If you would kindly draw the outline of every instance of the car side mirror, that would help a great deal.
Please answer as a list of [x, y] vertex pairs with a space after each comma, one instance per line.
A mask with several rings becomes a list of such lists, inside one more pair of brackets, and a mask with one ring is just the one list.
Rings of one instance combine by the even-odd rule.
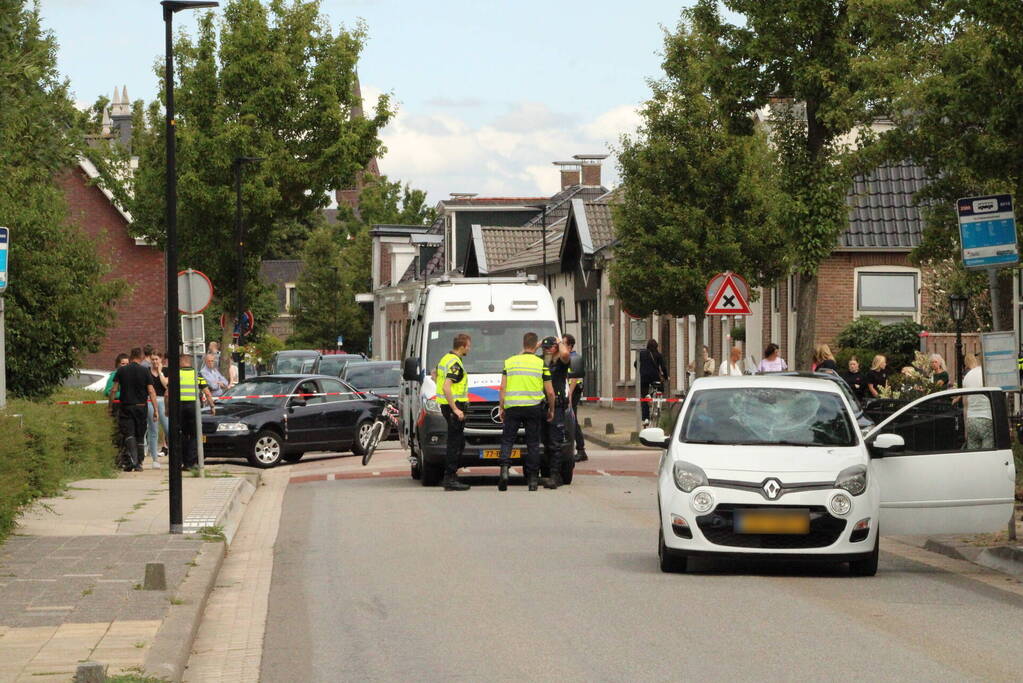
[[584, 360], [582, 356], [577, 355], [571, 357], [569, 370], [570, 376], [574, 379], [581, 379], [585, 377], [586, 373]]
[[868, 447], [872, 456], [880, 458], [899, 453], [904, 452], [905, 448], [905, 443], [904, 439], [901, 435], [890, 433], [883, 433], [875, 437]]
[[652, 448], [656, 448], [663, 449], [668, 447], [669, 439], [662, 428], [656, 427], [649, 427], [642, 430], [639, 434], [639, 440], [642, 445]]
[[303, 407], [307, 405], [306, 399], [302, 398], [296, 398], [298, 397], [290, 399], [289, 408], [299, 407]]
[[406, 381], [418, 381], [420, 378], [420, 358], [416, 357], [411, 357], [404, 360], [403, 369], [403, 379]]

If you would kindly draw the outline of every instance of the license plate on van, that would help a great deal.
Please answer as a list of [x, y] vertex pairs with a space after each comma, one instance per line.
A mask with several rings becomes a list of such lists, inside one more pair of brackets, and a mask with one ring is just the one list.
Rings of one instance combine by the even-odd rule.
[[[500, 459], [501, 455], [500, 449], [486, 449], [481, 451], [481, 459]], [[521, 449], [512, 449], [510, 456], [512, 458], [517, 458], [521, 457]]]

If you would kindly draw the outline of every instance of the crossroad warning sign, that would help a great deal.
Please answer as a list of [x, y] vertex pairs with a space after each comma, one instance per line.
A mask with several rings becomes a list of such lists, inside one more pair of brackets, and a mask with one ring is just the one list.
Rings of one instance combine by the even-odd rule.
[[748, 303], [749, 297], [749, 287], [742, 277], [728, 271], [717, 275], [709, 282], [706, 291], [708, 306], [705, 312], [706, 315], [753, 315]]

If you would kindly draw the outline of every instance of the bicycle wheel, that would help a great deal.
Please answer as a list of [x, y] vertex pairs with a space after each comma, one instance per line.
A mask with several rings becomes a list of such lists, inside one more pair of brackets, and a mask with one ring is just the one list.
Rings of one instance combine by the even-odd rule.
[[383, 421], [378, 419], [374, 423], [368, 436], [364, 454], [362, 458], [362, 462], [363, 466], [367, 466], [383, 436], [385, 429], [385, 425]]

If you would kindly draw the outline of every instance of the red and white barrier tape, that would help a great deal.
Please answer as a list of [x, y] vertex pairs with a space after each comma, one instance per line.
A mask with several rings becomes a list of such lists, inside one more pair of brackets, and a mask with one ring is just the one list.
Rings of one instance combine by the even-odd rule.
[[[292, 398], [292, 397], [305, 398], [349, 395], [368, 396], [373, 395], [372, 392], [326, 392], [322, 393], [273, 394], [228, 396], [214, 397], [214, 401], [223, 401], [251, 399]], [[661, 398], [657, 399], [648, 397], [641, 398], [631, 397], [582, 397], [579, 401], [588, 403], [605, 402], [619, 403], [624, 402], [656, 402], [671, 403], [682, 402], [682, 398]], [[118, 400], [90, 400], [88, 401], [61, 401], [55, 403], [58, 405], [92, 405], [119, 404]]]

